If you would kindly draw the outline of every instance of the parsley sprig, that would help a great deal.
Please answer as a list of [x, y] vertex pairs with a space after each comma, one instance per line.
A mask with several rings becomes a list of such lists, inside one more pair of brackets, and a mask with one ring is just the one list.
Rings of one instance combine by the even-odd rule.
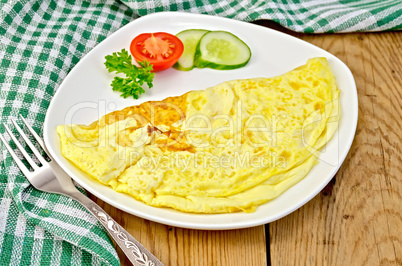
[[139, 95], [146, 92], [142, 87], [145, 82], [149, 88], [153, 88], [153, 83], [154, 73], [151, 73], [152, 67], [147, 60], [142, 62], [138, 61], [139, 67], [133, 64], [131, 56], [125, 49], [122, 49], [121, 52], [115, 52], [111, 55], [108, 55], [104, 58], [106, 59], [105, 63], [104, 63], [109, 73], [112, 72], [121, 73], [127, 76], [124, 78], [116, 76], [113, 80], [111, 84], [113, 91], [118, 91], [122, 93], [121, 96], [124, 98], [131, 96], [135, 99], [138, 99]]

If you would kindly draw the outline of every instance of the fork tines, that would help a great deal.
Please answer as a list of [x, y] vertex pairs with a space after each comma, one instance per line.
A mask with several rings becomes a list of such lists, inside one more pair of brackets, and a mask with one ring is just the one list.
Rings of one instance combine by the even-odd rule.
[[[35, 170], [39, 168], [39, 167], [33, 160], [6, 124], [3, 124], [3, 126], [12, 140], [20, 151], [31, 167]], [[32, 151], [36, 157], [42, 165], [47, 164], [47, 161], [43, 158], [41, 154], [26, 135], [23, 131], [14, 120], [11, 120], [14, 126]], [[0, 133], [0, 139], [19, 167], [24, 174], [24, 175], [28, 176], [32, 173], [29, 170], [19, 158], [2, 135]], [[34, 130], [30, 127], [24, 118], [20, 115], [23, 122], [30, 132], [42, 147], [44, 147], [42, 139], [38, 136]]]

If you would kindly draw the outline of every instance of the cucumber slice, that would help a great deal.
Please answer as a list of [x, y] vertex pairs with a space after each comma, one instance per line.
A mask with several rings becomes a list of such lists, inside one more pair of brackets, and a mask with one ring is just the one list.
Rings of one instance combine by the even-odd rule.
[[246, 65], [250, 59], [251, 55], [251, 50], [245, 43], [236, 36], [226, 31], [211, 31], [204, 34], [199, 42], [194, 55], [194, 66], [201, 68], [208, 67], [210, 68], [223, 70], [240, 68]]
[[194, 55], [199, 41], [204, 34], [208, 32], [208, 30], [200, 29], [191, 29], [187, 30], [184, 30], [175, 35], [183, 42], [184, 46], [184, 50], [182, 55], [178, 61], [173, 67], [179, 70], [188, 71], [194, 68]]

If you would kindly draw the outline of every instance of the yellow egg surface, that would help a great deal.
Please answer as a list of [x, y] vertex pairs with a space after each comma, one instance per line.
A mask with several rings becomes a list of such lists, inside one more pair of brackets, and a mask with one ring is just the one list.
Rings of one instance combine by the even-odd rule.
[[201, 91], [191, 91], [181, 96], [168, 98], [161, 101], [152, 101], [110, 113], [90, 125], [61, 125], [56, 128], [60, 137], [62, 154], [79, 168], [92, 177], [119, 192], [126, 193], [151, 206], [173, 208], [184, 212], [203, 213], [220, 213], [241, 211], [252, 212], [261, 204], [273, 199], [304, 178], [318, 161], [319, 151], [332, 137], [337, 129], [340, 116], [339, 95], [335, 79], [325, 58], [311, 58], [306, 64], [280, 76], [229, 81]]

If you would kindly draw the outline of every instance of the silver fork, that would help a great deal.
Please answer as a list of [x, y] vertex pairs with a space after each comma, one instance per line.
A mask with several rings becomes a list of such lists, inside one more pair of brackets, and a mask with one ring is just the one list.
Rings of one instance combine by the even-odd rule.
[[19, 133], [41, 164], [41, 166], [37, 165], [17, 139], [7, 125], [2, 124], [19, 150], [33, 169], [31, 172], [18, 157], [0, 133], [0, 139], [15, 161], [18, 166], [31, 184], [39, 190], [47, 192], [62, 194], [71, 197], [80, 203], [91, 213], [95, 216], [106, 229], [128, 258], [134, 265], [145, 265], [149, 266], [153, 265], [158, 266], [163, 264], [122, 227], [117, 223], [100, 207], [97, 204], [77, 190], [71, 179], [53, 159], [50, 155], [45, 146], [44, 142], [39, 136], [28, 124], [24, 118], [20, 116], [25, 125], [29, 131], [50, 158], [49, 162], [45, 160], [27, 136], [13, 119], [12, 122]]

